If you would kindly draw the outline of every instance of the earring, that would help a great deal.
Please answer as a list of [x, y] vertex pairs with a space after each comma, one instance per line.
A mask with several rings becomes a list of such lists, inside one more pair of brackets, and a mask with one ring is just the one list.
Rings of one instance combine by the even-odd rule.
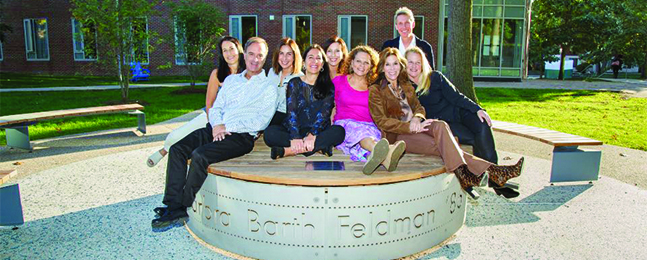
[[320, 70], [320, 72], [323, 72], [324, 71], [324, 67], [322, 66]]

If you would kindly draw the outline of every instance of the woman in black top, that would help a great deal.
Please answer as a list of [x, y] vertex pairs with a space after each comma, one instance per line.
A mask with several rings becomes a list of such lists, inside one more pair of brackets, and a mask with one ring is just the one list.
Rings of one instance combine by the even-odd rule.
[[[439, 71], [432, 71], [423, 52], [419, 48], [415, 47], [407, 50], [405, 55], [407, 60], [407, 72], [413, 84], [421, 104], [425, 108], [427, 118], [439, 119], [447, 122], [454, 135], [458, 137], [459, 143], [473, 146], [473, 155], [498, 165], [498, 159], [491, 127], [491, 119], [485, 110], [473, 101], [459, 92], [449, 80]], [[518, 196], [518, 192], [508, 188], [504, 188], [490, 182], [490, 186], [495, 187], [495, 192], [509, 198]]]
[[298, 154], [310, 155], [321, 150], [325, 155], [332, 156], [332, 147], [338, 145], [344, 140], [345, 134], [343, 127], [330, 124], [330, 114], [334, 104], [334, 88], [331, 80], [324, 50], [319, 45], [315, 44], [305, 50], [304, 61], [305, 75], [291, 79], [288, 84], [287, 103], [287, 116], [282, 125], [269, 126], [264, 133], [264, 139], [266, 144], [271, 147], [271, 158], [275, 159]]

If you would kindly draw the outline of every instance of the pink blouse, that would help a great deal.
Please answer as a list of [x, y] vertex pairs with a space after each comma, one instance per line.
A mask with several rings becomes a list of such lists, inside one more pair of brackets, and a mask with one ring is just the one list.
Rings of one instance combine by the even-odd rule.
[[374, 122], [370, 114], [368, 102], [369, 98], [369, 90], [363, 91], [354, 90], [348, 80], [348, 75], [343, 75], [343, 74], [334, 78], [332, 81], [335, 87], [335, 101], [336, 113], [334, 117], [334, 121], [345, 119], [352, 119], [357, 121], [370, 122]]

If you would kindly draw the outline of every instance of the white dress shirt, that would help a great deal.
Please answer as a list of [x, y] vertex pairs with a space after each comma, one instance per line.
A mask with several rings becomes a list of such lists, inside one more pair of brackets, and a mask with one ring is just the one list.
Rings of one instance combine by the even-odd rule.
[[400, 53], [404, 58], [405, 54], [406, 50], [407, 50], [410, 48], [416, 47], [416, 39], [415, 34], [412, 40], [409, 45], [405, 47], [404, 44], [402, 40], [402, 36], [399, 37], [399, 51]]
[[208, 112], [209, 114], [209, 122], [212, 126], [224, 124], [228, 132], [235, 133], [248, 133], [251, 135], [256, 135], [258, 131], [264, 130], [269, 124], [276, 110], [277, 98], [277, 89], [267, 77], [264, 70], [249, 79], [245, 78], [246, 70], [241, 73], [230, 75], [225, 79], [213, 105]]
[[273, 85], [278, 87], [278, 93], [277, 106], [276, 111], [286, 113], [286, 99], [287, 87], [289, 80], [295, 77], [299, 77], [304, 75], [300, 70], [295, 74], [288, 74], [279, 85], [280, 78], [280, 74], [275, 73], [273, 69], [270, 69], [268, 73], [268, 79]]

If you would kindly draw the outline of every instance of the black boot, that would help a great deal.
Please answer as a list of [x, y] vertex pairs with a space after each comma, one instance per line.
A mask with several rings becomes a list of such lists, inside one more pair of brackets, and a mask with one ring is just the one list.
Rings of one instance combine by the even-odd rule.
[[495, 193], [500, 196], [504, 196], [506, 198], [514, 198], [520, 196], [519, 192], [511, 188], [507, 187], [501, 187], [497, 184], [491, 180], [490, 179], [488, 183], [490, 187], [492, 187]]

